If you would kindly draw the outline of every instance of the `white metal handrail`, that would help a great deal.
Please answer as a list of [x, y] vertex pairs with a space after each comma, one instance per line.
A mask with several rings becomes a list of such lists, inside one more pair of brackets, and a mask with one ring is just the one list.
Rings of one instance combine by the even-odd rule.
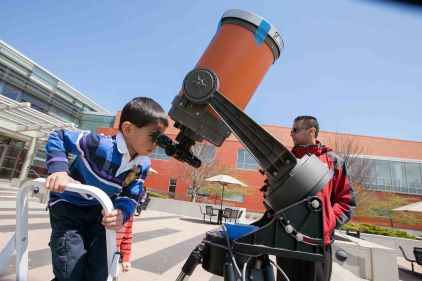
[[[9, 259], [14, 248], [16, 249], [16, 281], [27, 281], [28, 267], [28, 192], [33, 191], [38, 191], [44, 187], [45, 179], [39, 178], [34, 180], [28, 181], [22, 184], [19, 190], [16, 205], [16, 233], [12, 237], [0, 254], [0, 272], [2, 272], [3, 268]], [[66, 191], [68, 191], [91, 195], [100, 202], [106, 214], [107, 214], [114, 210], [113, 204], [107, 194], [103, 191], [93, 186], [71, 183], [66, 186]], [[108, 275], [107, 281], [116, 280], [118, 274], [119, 268], [118, 264], [120, 255], [116, 251], [116, 232], [113, 230], [106, 229], [107, 251]], [[11, 247], [14, 243], [16, 247]]]

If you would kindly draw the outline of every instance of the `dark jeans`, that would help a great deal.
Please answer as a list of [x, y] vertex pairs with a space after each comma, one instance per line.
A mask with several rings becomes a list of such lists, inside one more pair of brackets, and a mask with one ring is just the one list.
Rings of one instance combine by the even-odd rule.
[[52, 280], [69, 281], [74, 281], [93, 280], [97, 281], [106, 280], [108, 275], [106, 241], [105, 229], [101, 222], [102, 215], [101, 214], [102, 206], [81, 207], [65, 202], [59, 202], [50, 207], [50, 220], [52, 231], [49, 245], [51, 249], [52, 255], [53, 272], [56, 277]]
[[[332, 254], [331, 245], [326, 247], [324, 257], [324, 262], [315, 262], [277, 257], [277, 263], [286, 274], [289, 277], [290, 281], [328, 281], [331, 279], [332, 267]], [[286, 280], [279, 271], [277, 274], [277, 281], [284, 281]]]

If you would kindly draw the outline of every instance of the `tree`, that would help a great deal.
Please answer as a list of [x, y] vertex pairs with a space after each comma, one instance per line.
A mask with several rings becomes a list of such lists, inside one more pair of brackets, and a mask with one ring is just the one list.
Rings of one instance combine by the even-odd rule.
[[[216, 148], [204, 142], [202, 143], [197, 143], [192, 148], [192, 153], [197, 157], [202, 160], [202, 164], [200, 168], [195, 168], [185, 163], [178, 162], [175, 173], [179, 179], [183, 180], [190, 189], [191, 202], [195, 202], [196, 198], [199, 194], [203, 194], [209, 197], [219, 198], [218, 195], [221, 195], [221, 187], [211, 182], [205, 181], [205, 179], [219, 174], [229, 174], [236, 177], [236, 171], [233, 169], [223, 164], [216, 161]], [[236, 194], [240, 195], [244, 194], [244, 191], [235, 189], [237, 188], [227, 187], [227, 194], [232, 194], [232, 192], [237, 192]]]
[[349, 136], [343, 135], [338, 134], [338, 136], [334, 138], [327, 140], [327, 142], [334, 152], [342, 157], [345, 163], [347, 170], [349, 179], [354, 186], [356, 199], [358, 205], [363, 205], [372, 199], [372, 192], [363, 188], [364, 183], [369, 177], [373, 168], [368, 158], [362, 157], [366, 152], [365, 148]]
[[201, 193], [204, 187], [207, 183], [205, 179], [215, 174], [219, 170], [216, 164], [215, 155], [216, 150], [215, 147], [204, 142], [202, 143], [196, 143], [192, 148], [192, 153], [197, 157], [202, 160], [202, 164], [200, 168], [195, 168], [185, 163], [179, 163], [176, 166], [177, 171], [175, 171], [179, 178], [184, 181], [186, 185], [190, 187], [191, 197], [191, 201], [194, 202], [198, 193]]

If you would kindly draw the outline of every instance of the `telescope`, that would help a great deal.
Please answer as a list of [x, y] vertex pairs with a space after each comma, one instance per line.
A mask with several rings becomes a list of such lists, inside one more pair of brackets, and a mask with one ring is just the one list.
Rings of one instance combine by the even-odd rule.
[[198, 263], [207, 271], [216, 275], [224, 276], [224, 280], [275, 280], [269, 255], [312, 261], [321, 261], [324, 253], [322, 202], [316, 195], [333, 175], [330, 171], [315, 155], [306, 155], [298, 160], [287, 148], [247, 115], [243, 111], [269, 68], [278, 59], [283, 48], [283, 42], [277, 29], [263, 18], [251, 12], [240, 10], [229, 10], [222, 16], [215, 35], [195, 67], [185, 77], [179, 94], [174, 98], [169, 114], [179, 131], [175, 142], [156, 138], [159, 145], [179, 160], [195, 166], [199, 163], [191, 157], [191, 147], [197, 142], [207, 141], [219, 147], [232, 132], [259, 164], [266, 178], [261, 190], [266, 211], [262, 218], [250, 225], [227, 225], [221, 230], [207, 232], [203, 241], [194, 249], [176, 280], [187, 280], [192, 274]]

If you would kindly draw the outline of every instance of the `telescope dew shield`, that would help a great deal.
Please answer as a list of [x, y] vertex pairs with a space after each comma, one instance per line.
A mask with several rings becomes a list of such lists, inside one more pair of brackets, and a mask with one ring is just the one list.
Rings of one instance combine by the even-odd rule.
[[[217, 32], [195, 67], [210, 69], [217, 77], [217, 90], [240, 109], [244, 110], [269, 68], [278, 58], [283, 48], [283, 42], [277, 30], [267, 21], [261, 17], [250, 12], [239, 10], [229, 10], [222, 17], [218, 25]], [[205, 139], [217, 146], [221, 146], [225, 139], [230, 135], [230, 131], [221, 119], [220, 120], [208, 105], [193, 103], [186, 98], [182, 89], [173, 101], [169, 116], [176, 121], [175, 126], [195, 141], [201, 141]], [[207, 84], [212, 81], [203, 81]]]

